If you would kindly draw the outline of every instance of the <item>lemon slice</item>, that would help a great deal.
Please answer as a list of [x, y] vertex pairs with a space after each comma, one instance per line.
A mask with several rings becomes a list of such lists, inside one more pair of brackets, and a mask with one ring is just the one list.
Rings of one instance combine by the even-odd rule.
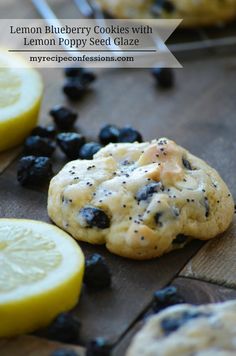
[[25, 62], [19, 57], [0, 50], [0, 151], [2, 151], [15, 146], [23, 142], [24, 138], [28, 135], [35, 125], [36, 125], [42, 97], [43, 87], [41, 77], [37, 71], [27, 66]]
[[78, 244], [67, 234], [55, 226], [34, 220], [0, 219], [0, 321], [0, 337], [5, 337], [33, 331], [48, 324], [61, 312], [69, 310], [77, 304], [81, 288], [84, 268], [84, 256]]

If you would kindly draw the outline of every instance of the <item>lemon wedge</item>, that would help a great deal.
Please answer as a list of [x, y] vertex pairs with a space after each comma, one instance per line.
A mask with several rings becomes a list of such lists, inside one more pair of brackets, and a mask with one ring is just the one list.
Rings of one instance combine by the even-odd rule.
[[43, 90], [43, 86], [41, 78], [38, 72], [28, 66], [21, 58], [16, 55], [13, 55], [0, 49], [0, 152], [7, 149], [18, 145], [23, 142], [24, 139], [36, 125], [40, 108]]
[[0, 321], [0, 337], [7, 337], [33, 331], [48, 324], [61, 312], [69, 310], [77, 304], [81, 288], [84, 269], [84, 256], [78, 244], [67, 234], [58, 228], [52, 225], [34, 220], [8, 219], [0, 219]]

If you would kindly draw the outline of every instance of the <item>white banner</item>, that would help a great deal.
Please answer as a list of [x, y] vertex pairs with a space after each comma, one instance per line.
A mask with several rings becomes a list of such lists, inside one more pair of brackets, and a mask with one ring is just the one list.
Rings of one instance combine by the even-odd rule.
[[[73, 20], [61, 19], [59, 21], [51, 19], [50, 25], [39, 19], [0, 19], [0, 47], [11, 53], [17, 53], [24, 57], [27, 63], [35, 67], [69, 67], [69, 66], [105, 68], [140, 68], [165, 67], [180, 68], [181, 65], [169, 50], [165, 43], [170, 36], [181, 22], [180, 20], [106, 20], [105, 24], [99, 25], [96, 20], [80, 19]], [[22, 63], [19, 59], [19, 67], [22, 67]], [[2, 67], [7, 64], [0, 63]]]

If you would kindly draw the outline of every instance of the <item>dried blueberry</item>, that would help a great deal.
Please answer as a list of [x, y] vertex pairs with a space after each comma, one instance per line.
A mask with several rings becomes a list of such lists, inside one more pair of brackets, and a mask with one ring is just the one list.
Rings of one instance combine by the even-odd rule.
[[87, 86], [86, 87], [90, 85], [90, 84], [96, 80], [96, 76], [93, 72], [86, 70], [84, 70], [80, 76], [80, 79], [83, 85]]
[[40, 185], [48, 181], [52, 176], [53, 175], [52, 168], [51, 160], [47, 157], [26, 156], [21, 158], [18, 164], [17, 175], [17, 179], [21, 185]]
[[59, 350], [55, 350], [51, 355], [52, 356], [79, 356], [78, 353], [71, 349], [57, 349]]
[[112, 347], [111, 346], [104, 338], [96, 338], [88, 343], [87, 345], [86, 356], [110, 356]]
[[172, 244], [182, 244], [186, 242], [187, 242], [188, 238], [189, 237], [183, 234], [178, 234], [174, 240], [173, 239]]
[[66, 133], [61, 133], [57, 135], [57, 142], [59, 146], [61, 149], [69, 159], [77, 159], [79, 156], [79, 151], [82, 145], [85, 144], [85, 137], [80, 134], [73, 132], [68, 132]]
[[161, 88], [166, 89], [172, 88], [174, 84], [174, 76], [173, 71], [169, 68], [154, 68], [152, 71], [152, 73], [157, 82], [157, 83]]
[[85, 144], [80, 148], [79, 155], [79, 156], [81, 159], [85, 159], [89, 160], [92, 159], [94, 154], [98, 152], [102, 147], [99, 143], [94, 142], [90, 142]]
[[38, 126], [33, 129], [31, 133], [31, 136], [37, 136], [49, 138], [54, 138], [54, 137], [56, 133], [55, 127], [52, 125], [48, 125], [50, 126]]
[[25, 140], [24, 147], [24, 153], [27, 155], [43, 156], [50, 157], [53, 153], [54, 152], [56, 147], [55, 143], [51, 140], [47, 138], [38, 136], [30, 136]]
[[80, 99], [85, 93], [87, 88], [86, 87], [86, 86], [80, 79], [76, 78], [70, 78], [64, 83], [63, 87], [63, 91], [64, 93], [70, 100], [75, 101]]
[[120, 135], [120, 130], [114, 125], [105, 125], [105, 126], [101, 128], [99, 135], [99, 139], [101, 143], [101, 144], [106, 145], [110, 143], [114, 143], [118, 141], [119, 133]]
[[79, 80], [81, 83], [87, 86], [93, 82], [96, 78], [95, 74], [91, 71], [87, 70], [83, 68], [70, 67], [65, 69], [65, 76], [70, 78]]
[[152, 12], [154, 16], [160, 16], [163, 10], [169, 13], [171, 13], [175, 11], [175, 7], [173, 3], [169, 0], [155, 0], [154, 4], [152, 5], [151, 12]]
[[141, 201], [146, 200], [151, 197], [154, 193], [161, 191], [163, 188], [162, 184], [159, 182], [155, 182], [144, 186], [145, 187], [140, 188], [136, 194], [135, 198], [137, 199], [135, 200]]
[[86, 260], [86, 264], [84, 278], [84, 283], [88, 288], [93, 289], [101, 289], [109, 287], [111, 284], [111, 274], [109, 269], [104, 259], [101, 255], [97, 254], [93, 254], [88, 258]]
[[61, 313], [56, 317], [52, 323], [45, 331], [47, 338], [57, 341], [68, 343], [77, 343], [79, 338], [79, 333], [81, 324], [77, 318], [68, 313]]
[[125, 127], [121, 129], [120, 128], [120, 132], [118, 138], [118, 142], [125, 143], [142, 142], [142, 137], [140, 133], [136, 130], [131, 127]]
[[83, 68], [75, 67], [67, 67], [69, 68], [65, 68], [64, 72], [66, 77], [79, 77], [84, 71], [84, 69]]
[[85, 207], [80, 210], [80, 214], [86, 222], [89, 228], [90, 227], [95, 227], [101, 229], [105, 229], [110, 227], [110, 220], [106, 213], [101, 209], [94, 207]]
[[199, 312], [185, 311], [187, 312], [183, 312], [179, 317], [169, 318], [165, 318], [161, 320], [161, 327], [166, 336], [173, 332], [177, 330], [186, 323], [190, 320], [200, 317], [209, 317], [210, 315], [206, 313]]
[[49, 113], [52, 117], [54, 119], [55, 123], [60, 130], [67, 130], [65, 131], [72, 129], [76, 120], [78, 116], [78, 114], [74, 111], [70, 109], [63, 106], [55, 106], [55, 107], [51, 109]]
[[192, 167], [190, 163], [187, 159], [184, 158], [182, 159], [183, 165], [187, 170], [192, 170]]
[[172, 305], [183, 303], [184, 303], [184, 301], [182, 297], [179, 294], [176, 287], [172, 286], [170, 286], [163, 289], [156, 291], [154, 294], [153, 302], [152, 307], [154, 311], [154, 312], [158, 312], [163, 309]]

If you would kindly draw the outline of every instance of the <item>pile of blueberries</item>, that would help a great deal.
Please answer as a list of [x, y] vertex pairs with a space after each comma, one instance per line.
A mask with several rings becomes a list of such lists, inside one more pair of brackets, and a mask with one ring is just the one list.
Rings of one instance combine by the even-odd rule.
[[56, 148], [57, 144], [68, 160], [81, 159], [92, 159], [94, 154], [100, 150], [105, 145], [112, 142], [142, 142], [142, 137], [140, 133], [131, 127], [125, 127], [121, 129], [114, 125], [105, 125], [100, 131], [98, 138], [100, 142], [86, 142], [86, 138], [82, 134], [78, 133], [74, 130], [74, 125], [78, 116], [76, 112], [63, 106], [56, 106], [49, 112], [54, 121], [55, 125], [45, 126], [38, 126], [34, 128], [29, 137], [25, 140], [24, 147], [24, 155], [20, 160], [18, 165], [17, 178], [21, 185], [37, 185], [42, 184], [49, 180], [53, 175], [51, 158]]

